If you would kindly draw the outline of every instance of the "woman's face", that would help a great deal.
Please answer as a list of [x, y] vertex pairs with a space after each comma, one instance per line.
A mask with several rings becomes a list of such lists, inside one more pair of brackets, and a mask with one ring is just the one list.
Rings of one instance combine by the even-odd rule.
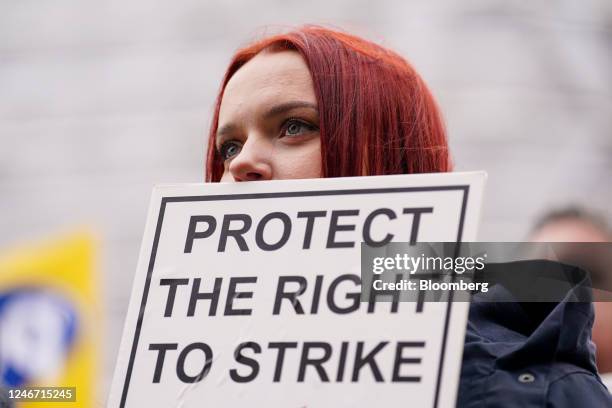
[[224, 171], [221, 181], [226, 182], [280, 179], [321, 178], [321, 151], [318, 109], [312, 81], [308, 67], [299, 53], [292, 51], [269, 52], [265, 51], [258, 54], [235, 73], [227, 84], [221, 101], [216, 139], [216, 147], [224, 161]]

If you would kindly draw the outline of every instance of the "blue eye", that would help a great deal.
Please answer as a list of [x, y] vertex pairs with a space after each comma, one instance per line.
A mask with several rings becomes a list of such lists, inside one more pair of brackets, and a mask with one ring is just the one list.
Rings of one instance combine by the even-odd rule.
[[309, 124], [300, 120], [290, 119], [285, 123], [283, 127], [282, 136], [298, 136], [310, 131], [316, 130], [315, 126]]
[[224, 161], [228, 160], [232, 158], [240, 153], [241, 147], [240, 143], [235, 141], [227, 141], [220, 146], [219, 152], [221, 156]]

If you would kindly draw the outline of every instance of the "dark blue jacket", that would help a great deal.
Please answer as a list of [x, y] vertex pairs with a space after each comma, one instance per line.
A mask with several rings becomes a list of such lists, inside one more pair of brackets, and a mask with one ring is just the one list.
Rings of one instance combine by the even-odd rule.
[[[462, 408], [475, 407], [565, 407], [569, 408], [612, 407], [612, 396], [600, 380], [595, 363], [595, 347], [591, 340], [591, 332], [594, 316], [592, 302], [570, 302], [571, 292], [562, 302], [532, 303], [507, 302], [513, 296], [503, 285], [496, 285], [484, 297], [480, 294], [475, 296], [470, 308], [457, 406]], [[500, 302], [490, 302], [491, 298], [505, 300]]]

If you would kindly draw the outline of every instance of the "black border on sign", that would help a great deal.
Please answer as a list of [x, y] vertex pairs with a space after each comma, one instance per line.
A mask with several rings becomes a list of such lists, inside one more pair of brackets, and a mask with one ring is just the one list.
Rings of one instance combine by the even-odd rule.
[[[248, 199], [283, 198], [342, 195], [378, 194], [459, 190], [463, 191], [463, 196], [456, 243], [461, 243], [469, 190], [469, 185], [456, 185], [452, 186], [381, 188], [310, 191], [239, 194], [225, 195], [192, 196], [162, 197], [149, 263], [147, 275], [145, 282], [138, 318], [120, 403], [120, 408], [125, 408], [129, 386], [137, 349], [153, 271], [165, 212], [166, 204], [176, 202], [213, 201], [228, 201]], [[443, 337], [433, 408], [438, 408], [439, 394], [441, 384], [449, 322], [451, 313], [453, 292], [450, 291], [447, 306], [447, 312], [442, 335]]]

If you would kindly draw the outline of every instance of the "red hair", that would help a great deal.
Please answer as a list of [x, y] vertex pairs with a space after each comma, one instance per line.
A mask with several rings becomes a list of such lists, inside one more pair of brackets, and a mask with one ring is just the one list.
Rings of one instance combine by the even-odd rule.
[[373, 43], [352, 35], [319, 27], [307, 26], [291, 32], [266, 38], [238, 51], [233, 58], [223, 80], [217, 100], [209, 136], [206, 175], [206, 181], [219, 181], [223, 173], [223, 161], [215, 147], [219, 110], [224, 90], [229, 80], [240, 68], [261, 51], [293, 50], [301, 54], [311, 72], [319, 113], [323, 177], [442, 172], [450, 171], [452, 167], [442, 118], [433, 96], [422, 79], [410, 64], [396, 53]]

